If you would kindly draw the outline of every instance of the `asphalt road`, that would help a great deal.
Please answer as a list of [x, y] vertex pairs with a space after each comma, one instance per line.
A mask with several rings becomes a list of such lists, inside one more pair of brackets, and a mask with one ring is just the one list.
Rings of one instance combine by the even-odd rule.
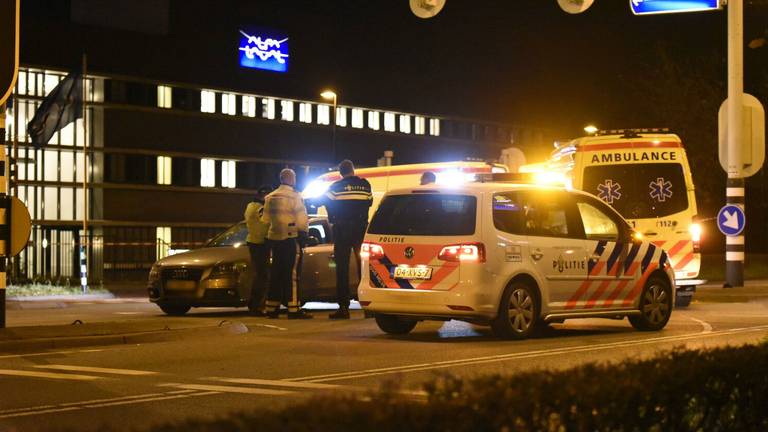
[[[697, 303], [685, 310], [676, 310], [667, 328], [658, 333], [635, 332], [626, 320], [575, 320], [551, 326], [542, 336], [524, 341], [498, 341], [487, 329], [458, 322], [419, 324], [409, 336], [395, 337], [382, 334], [372, 320], [355, 310], [352, 320], [335, 322], [318, 313], [315, 320], [302, 321], [274, 320], [250, 317], [242, 311], [220, 310], [197, 310], [182, 320], [219, 322], [224, 319], [248, 325], [248, 333], [223, 337], [196, 338], [172, 342], [81, 348], [0, 356], [0, 430], [32, 431], [57, 429], [92, 430], [108, 425], [114, 429], [144, 428], [154, 424], [193, 418], [215, 418], [230, 412], [261, 407], [280, 407], [304, 397], [330, 391], [360, 394], [385, 384], [398, 384], [405, 397], [418, 398], [422, 382], [445, 372], [466, 377], [496, 372], [510, 374], [538, 368], [567, 368], [588, 362], [644, 357], [676, 347], [709, 347], [759, 342], [768, 336], [768, 300], [745, 303]], [[61, 308], [8, 311], [10, 324], [43, 322], [53, 324], [69, 323], [74, 318], [85, 320], [170, 320], [147, 303], [72, 304]]]

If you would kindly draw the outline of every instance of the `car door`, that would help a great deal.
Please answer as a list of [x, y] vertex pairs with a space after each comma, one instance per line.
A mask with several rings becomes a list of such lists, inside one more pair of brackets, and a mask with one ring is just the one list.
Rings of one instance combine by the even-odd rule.
[[[336, 263], [334, 258], [332, 228], [326, 219], [318, 219], [310, 222], [308, 233], [311, 244], [304, 249], [302, 267], [301, 286], [302, 300], [336, 301]], [[354, 256], [350, 257], [350, 274], [349, 278], [352, 297], [356, 297], [357, 282], [359, 284], [359, 276], [357, 262]]]
[[569, 300], [567, 309], [600, 309], [621, 307], [624, 299], [629, 293], [637, 276], [637, 256], [642, 243], [632, 241], [629, 228], [625, 221], [604, 203], [587, 196], [580, 196], [576, 205], [584, 234], [585, 248], [588, 253], [588, 281], [577, 290]]
[[587, 254], [574, 199], [568, 192], [556, 190], [521, 191], [524, 213], [525, 229], [529, 242], [527, 258], [540, 279], [545, 281], [545, 286], [541, 287], [542, 297], [552, 311], [563, 310], [572, 296], [573, 292], [587, 282]]

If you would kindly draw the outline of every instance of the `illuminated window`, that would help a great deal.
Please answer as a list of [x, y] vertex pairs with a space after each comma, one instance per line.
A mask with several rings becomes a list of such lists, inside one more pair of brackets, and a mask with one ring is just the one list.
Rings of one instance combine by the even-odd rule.
[[282, 100], [281, 103], [281, 119], [285, 121], [294, 121], [294, 104], [292, 101]]
[[44, 79], [44, 89], [45, 95], [48, 95], [58, 84], [60, 80], [60, 76], [48, 73], [46, 73]]
[[422, 135], [426, 134], [425, 133], [425, 118], [420, 116], [416, 116], [414, 119], [414, 130], [415, 134]]
[[74, 182], [74, 172], [75, 162], [74, 153], [69, 151], [61, 151], [59, 155], [60, 161], [60, 182]]
[[222, 186], [228, 188], [236, 188], [236, 161], [222, 161]]
[[430, 131], [430, 135], [435, 136], [440, 136], [440, 119], [434, 118], [429, 120]]
[[171, 245], [172, 240], [171, 235], [172, 232], [171, 227], [157, 227], [156, 230], [157, 256], [157, 260], [168, 256]]
[[330, 125], [330, 107], [327, 105], [318, 105], [317, 123], [323, 125]]
[[306, 103], [301, 103], [299, 106], [299, 121], [305, 123], [312, 123], [312, 104]]
[[255, 117], [256, 105], [255, 97], [251, 96], [242, 96], [242, 114], [249, 117]]
[[60, 220], [74, 220], [74, 188], [61, 187], [59, 191], [60, 194], [59, 199]]
[[201, 170], [200, 185], [203, 187], [215, 187], [216, 183], [215, 168], [215, 160], [211, 159], [201, 159]]
[[399, 128], [400, 132], [405, 133], [407, 134], [411, 132], [411, 127], [410, 116], [408, 115], [400, 115], [399, 118]]
[[270, 98], [263, 98], [262, 101], [262, 117], [268, 119], [275, 119], [275, 100]]
[[346, 127], [347, 125], [347, 109], [343, 107], [337, 107], [336, 112], [336, 125], [340, 127]]
[[19, 95], [26, 95], [27, 93], [27, 73], [26, 71], [22, 71], [20, 70], [18, 74], [17, 83], [17, 90]]
[[167, 86], [159, 85], [157, 88], [157, 106], [161, 108], [172, 108], [172, 91], [171, 87]]
[[210, 113], [215, 113], [215, 92], [207, 90], [202, 90], [201, 93], [201, 109], [200, 107], [201, 112]]
[[368, 127], [373, 130], [379, 130], [380, 128], [380, 113], [376, 111], [369, 111], [368, 114]]
[[171, 157], [165, 156], [157, 156], [157, 184], [164, 185], [171, 185], [171, 171], [172, 161]]
[[394, 132], [396, 129], [395, 118], [395, 114], [390, 112], [385, 112], [384, 115], [384, 130], [390, 132]]
[[363, 111], [362, 109], [355, 108], [351, 110], [351, 126], [354, 128], [361, 128], [364, 126], [364, 122]]
[[233, 94], [228, 94], [226, 93], [221, 95], [221, 109], [223, 114], [234, 115], [236, 114], [236, 96]]

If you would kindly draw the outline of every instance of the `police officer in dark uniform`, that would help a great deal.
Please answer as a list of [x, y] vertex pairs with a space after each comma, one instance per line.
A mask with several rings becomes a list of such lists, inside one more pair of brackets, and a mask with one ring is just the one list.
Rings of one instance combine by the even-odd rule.
[[333, 225], [334, 245], [334, 253], [336, 264], [337, 298], [339, 309], [335, 312], [329, 315], [329, 319], [349, 319], [350, 290], [349, 277], [349, 259], [352, 251], [360, 270], [360, 251], [367, 226], [369, 209], [372, 204], [372, 193], [370, 183], [365, 179], [355, 176], [353, 163], [349, 160], [344, 160], [339, 165], [339, 172], [343, 178], [331, 184], [321, 204], [326, 206], [330, 221]]

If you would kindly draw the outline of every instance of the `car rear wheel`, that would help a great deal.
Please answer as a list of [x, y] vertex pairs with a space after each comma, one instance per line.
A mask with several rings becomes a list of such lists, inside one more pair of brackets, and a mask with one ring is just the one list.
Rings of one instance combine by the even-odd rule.
[[190, 310], [191, 306], [187, 305], [165, 304], [158, 304], [161, 310], [168, 315], [175, 316], [181, 316], [185, 314]]
[[629, 316], [629, 320], [633, 327], [642, 331], [658, 331], [665, 327], [670, 318], [672, 309], [672, 291], [668, 283], [662, 279], [657, 277], [652, 277], [647, 281], [642, 293], [639, 306], [641, 314]]
[[531, 335], [537, 326], [539, 315], [538, 304], [536, 300], [536, 291], [525, 283], [516, 282], [512, 284], [506, 289], [502, 298], [497, 317], [490, 323], [493, 331], [496, 336], [504, 339], [524, 339]]
[[415, 320], [404, 319], [394, 315], [376, 314], [375, 317], [376, 322], [380, 329], [386, 333], [391, 334], [403, 335], [411, 332], [415, 327], [417, 323]]

